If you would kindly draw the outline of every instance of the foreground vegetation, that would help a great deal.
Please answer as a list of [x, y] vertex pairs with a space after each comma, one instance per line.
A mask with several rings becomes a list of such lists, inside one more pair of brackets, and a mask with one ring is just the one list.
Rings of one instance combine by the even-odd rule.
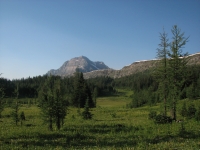
[[[123, 90], [119, 90], [118, 95], [109, 96], [107, 97], [101, 97], [97, 99], [97, 107], [90, 110], [94, 117], [90, 120], [84, 120], [80, 114], [84, 109], [68, 108], [63, 127], [58, 131], [54, 125], [54, 131], [49, 131], [43, 121], [41, 117], [41, 110], [35, 105], [31, 105], [25, 104], [21, 106], [19, 112], [23, 111], [26, 117], [26, 119], [22, 125], [15, 126], [13, 121], [10, 115], [12, 110], [10, 107], [6, 107], [2, 113], [2, 117], [0, 121], [0, 127], [1, 131], [0, 136], [0, 149], [200, 149], [200, 123], [192, 119], [183, 118], [179, 114], [177, 119], [182, 119], [183, 123], [172, 122], [172, 124], [156, 124], [151, 120], [148, 119], [149, 112], [153, 110], [159, 112], [162, 108], [160, 104], [153, 106], [145, 106], [138, 108], [130, 109], [125, 107], [131, 100], [131, 91]], [[178, 102], [177, 109], [180, 112], [182, 105], [188, 100], [182, 100]], [[190, 101], [196, 106], [200, 105], [200, 100]]]

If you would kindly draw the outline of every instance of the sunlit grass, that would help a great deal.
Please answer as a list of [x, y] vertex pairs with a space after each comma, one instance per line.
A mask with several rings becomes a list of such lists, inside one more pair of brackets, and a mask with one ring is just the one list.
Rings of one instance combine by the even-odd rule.
[[[54, 132], [46, 130], [48, 125], [44, 124], [40, 116], [40, 109], [34, 105], [29, 106], [25, 105], [21, 107], [19, 112], [24, 111], [27, 120], [22, 125], [15, 126], [14, 122], [10, 115], [12, 108], [7, 108], [2, 112], [2, 116], [0, 124], [0, 149], [74, 149], [146, 149], [200, 149], [200, 124], [194, 120], [185, 120], [184, 125], [185, 130], [181, 131], [181, 124], [174, 122], [171, 124], [158, 125], [153, 123], [154, 122], [148, 119], [149, 110], [155, 110], [159, 112], [160, 108], [159, 104], [151, 107], [147, 106], [134, 109], [127, 109], [125, 106], [130, 100], [131, 91], [121, 90], [122, 94], [117, 96], [103, 97], [97, 99], [97, 108], [90, 109], [93, 116], [93, 120], [83, 120], [79, 113], [83, 111], [83, 109], [78, 110], [77, 108], [68, 108], [64, 125], [59, 132], [54, 126]], [[178, 108], [181, 108], [183, 101], [178, 102]], [[199, 100], [193, 102], [197, 105], [200, 105]], [[177, 117], [181, 119], [181, 116]]]
[[97, 108], [98, 106], [103, 107], [125, 107], [126, 105], [126, 104], [130, 103], [131, 99], [132, 101], [131, 95], [134, 93], [130, 90], [120, 89], [116, 90], [118, 91], [118, 94], [113, 95], [115, 96], [103, 97], [99, 97], [97, 100]]

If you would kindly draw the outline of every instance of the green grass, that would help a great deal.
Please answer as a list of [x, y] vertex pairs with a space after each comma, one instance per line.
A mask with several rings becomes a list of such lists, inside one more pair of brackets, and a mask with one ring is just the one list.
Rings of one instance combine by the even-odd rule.
[[133, 92], [129, 90], [120, 89], [116, 90], [118, 91], [117, 94], [113, 95], [114, 96], [104, 97], [99, 97], [97, 101], [97, 108], [98, 106], [103, 107], [107, 107], [111, 108], [112, 107], [123, 107], [131, 101], [131, 96], [133, 93]]
[[[157, 125], [147, 118], [150, 109], [159, 111], [160, 107], [159, 105], [150, 107], [146, 106], [134, 109], [128, 109], [124, 106], [131, 100], [130, 96], [132, 92], [124, 90], [119, 90], [122, 94], [108, 97], [101, 97], [97, 99], [97, 108], [91, 109], [93, 116], [93, 120], [83, 120], [78, 113], [76, 108], [69, 108], [67, 116], [66, 116], [64, 125], [59, 132], [54, 127], [54, 131], [47, 131], [47, 124], [44, 124], [40, 117], [40, 109], [36, 106], [32, 105], [28, 108], [26, 104], [20, 108], [20, 112], [24, 111], [26, 119], [22, 127], [20, 124], [16, 127], [10, 116], [11, 108], [6, 108], [2, 113], [2, 117], [0, 120], [0, 149], [74, 149], [146, 149], [200, 149], [200, 124], [193, 119], [184, 121], [185, 130], [181, 130], [181, 124], [174, 122], [171, 124]], [[183, 101], [178, 102], [178, 109], [182, 106]], [[196, 106], [200, 104], [199, 100], [193, 102], [197, 105]], [[179, 115], [178, 118], [182, 119]], [[83, 109], [79, 110], [83, 112]]]

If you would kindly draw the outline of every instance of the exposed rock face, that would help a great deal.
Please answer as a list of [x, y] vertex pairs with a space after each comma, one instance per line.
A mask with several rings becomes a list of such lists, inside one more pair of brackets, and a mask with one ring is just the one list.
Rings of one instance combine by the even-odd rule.
[[103, 62], [98, 61], [94, 62], [90, 60], [87, 57], [83, 56], [79, 56], [81, 57], [76, 57], [70, 60], [71, 61], [66, 61], [59, 69], [55, 70], [53, 69], [47, 72], [48, 75], [52, 75], [67, 76], [73, 75], [77, 68], [79, 69], [79, 71], [83, 72], [83, 73], [92, 71], [97, 70], [105, 69], [109, 69], [108, 65], [107, 67]]
[[197, 64], [200, 65], [200, 52], [198, 53], [187, 56], [189, 57], [189, 62], [188, 63], [189, 65], [193, 65]]
[[[121, 70], [115, 70], [111, 69], [101, 70], [85, 73], [84, 74], [84, 78], [94, 78], [100, 76], [107, 76], [115, 78], [118, 78], [130, 75], [135, 73], [144, 71], [157, 66], [157, 64], [159, 60], [142, 60], [144, 61], [139, 61], [135, 62], [128, 66], [123, 67]], [[200, 64], [200, 53], [196, 53], [188, 56], [188, 65]]]
[[130, 75], [135, 73], [144, 71], [156, 66], [156, 65], [158, 61], [159, 60], [149, 60], [145, 61], [135, 62], [128, 66], [126, 66], [119, 70], [107, 69], [95, 71], [84, 73], [84, 78], [88, 79], [89, 78], [94, 78], [100, 76], [107, 76], [115, 78], [118, 78]]

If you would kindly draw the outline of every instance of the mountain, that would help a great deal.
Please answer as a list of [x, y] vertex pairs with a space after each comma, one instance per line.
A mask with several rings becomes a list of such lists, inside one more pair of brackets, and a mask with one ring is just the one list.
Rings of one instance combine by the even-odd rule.
[[[122, 77], [147, 70], [157, 66], [159, 60], [154, 59], [152, 60], [147, 60], [137, 61], [133, 63], [130, 65], [126, 66], [119, 70], [115, 70], [110, 68], [107, 66], [102, 62], [98, 61], [94, 62], [90, 60], [86, 57], [84, 56], [80, 56], [82, 57], [76, 57], [70, 60], [65, 62], [59, 69], [55, 70], [53, 69], [47, 72], [48, 75], [52, 74], [53, 75], [65, 76], [69, 76], [73, 75], [77, 68], [79, 68], [79, 71], [83, 72], [84, 77], [85, 79], [98, 77], [99, 76], [107, 76], [115, 78], [119, 78]], [[199, 64], [200, 66], [200, 53], [196, 53], [188, 56], [189, 59], [188, 64], [190, 65]]]
[[[119, 70], [107, 69], [101, 70], [90, 72], [84, 73], [84, 78], [88, 79], [89, 78], [94, 78], [100, 76], [107, 76], [115, 78], [119, 78], [125, 76], [130, 75], [135, 73], [144, 71], [157, 66], [159, 60], [154, 59], [152, 60], [147, 60], [137, 61], [128, 66], [126, 66]], [[188, 56], [188, 65], [200, 64], [200, 53], [196, 53]]]
[[84, 56], [79, 56], [81, 57], [76, 57], [71, 59], [71, 60], [65, 62], [60, 68], [55, 70], [56, 69], [52, 69], [46, 73], [49, 75], [54, 75], [65, 76], [69, 76], [73, 75], [77, 68], [79, 69], [79, 71], [84, 73], [87, 72], [95, 71], [96, 70], [109, 69], [111, 69], [102, 62], [100, 61], [92, 61], [88, 59], [88, 58]]

